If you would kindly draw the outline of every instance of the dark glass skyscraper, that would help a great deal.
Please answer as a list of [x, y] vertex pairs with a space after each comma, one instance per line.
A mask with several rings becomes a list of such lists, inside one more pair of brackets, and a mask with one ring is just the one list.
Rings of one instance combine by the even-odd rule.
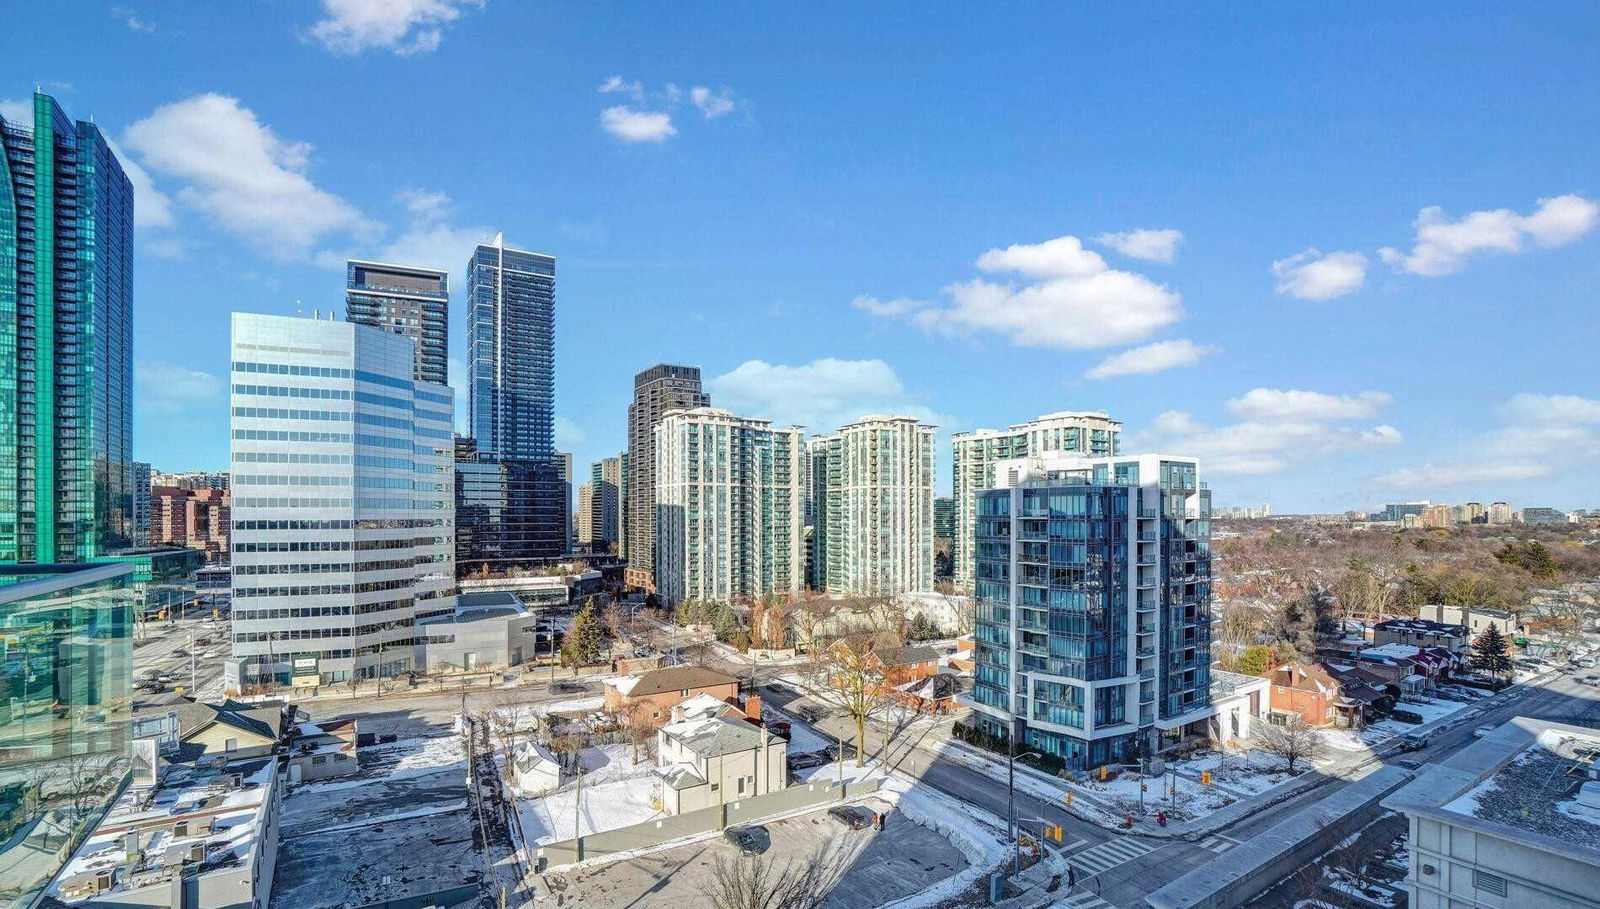
[[97, 126], [69, 119], [49, 95], [34, 94], [31, 125], [0, 120], [0, 410], [0, 562], [77, 562], [132, 544], [132, 336], [133, 188]]
[[469, 388], [470, 429], [480, 451], [511, 459], [547, 461], [552, 457], [554, 441], [554, 313], [555, 257], [506, 247], [500, 234], [490, 243], [478, 245], [468, 265], [470, 383]]
[[656, 471], [654, 429], [668, 410], [709, 406], [709, 396], [702, 391], [700, 368], [673, 364], [658, 364], [636, 374], [633, 399], [628, 409], [627, 481], [624, 488], [624, 501], [627, 568], [626, 575], [628, 585], [654, 589], [656, 509]]
[[511, 568], [528, 568], [558, 560], [568, 552], [568, 485], [557, 462], [507, 458], [477, 450], [473, 440], [457, 437], [455, 444], [456, 564], [458, 576], [464, 578], [481, 571], [499, 572]]
[[347, 321], [371, 326], [413, 339], [416, 343], [416, 364], [414, 377], [417, 381], [448, 385], [448, 273], [437, 269], [394, 265], [350, 259], [347, 263]]

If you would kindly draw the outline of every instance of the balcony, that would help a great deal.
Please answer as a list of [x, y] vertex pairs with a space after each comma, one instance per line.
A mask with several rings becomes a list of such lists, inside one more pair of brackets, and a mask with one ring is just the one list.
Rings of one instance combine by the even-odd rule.
[[1142, 688], [1139, 695], [1139, 702], [1141, 705], [1146, 704], [1153, 704], [1156, 699], [1156, 694], [1153, 686], [1146, 688]]
[[1156, 654], [1156, 648], [1149, 646], [1140, 646], [1136, 652], [1136, 656], [1141, 659], [1153, 658]]
[[1157, 626], [1153, 623], [1141, 623], [1137, 629], [1137, 634], [1144, 635], [1153, 634], [1157, 632]]

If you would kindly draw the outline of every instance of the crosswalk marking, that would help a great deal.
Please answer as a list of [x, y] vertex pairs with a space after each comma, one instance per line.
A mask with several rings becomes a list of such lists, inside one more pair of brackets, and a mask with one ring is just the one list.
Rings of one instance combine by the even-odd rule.
[[1111, 904], [1092, 893], [1085, 892], [1066, 897], [1053, 905], [1069, 907], [1067, 909], [1116, 909]]
[[1071, 856], [1066, 860], [1082, 873], [1092, 876], [1109, 870], [1152, 851], [1154, 847], [1142, 841], [1130, 839], [1114, 839]]
[[1216, 854], [1220, 854], [1238, 845], [1238, 841], [1222, 835], [1211, 835], [1199, 842], [1199, 846]]

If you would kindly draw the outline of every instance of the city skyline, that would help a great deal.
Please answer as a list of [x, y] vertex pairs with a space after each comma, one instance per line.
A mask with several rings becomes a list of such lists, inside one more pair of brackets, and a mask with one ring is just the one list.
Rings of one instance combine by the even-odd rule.
[[[958, 52], [933, 22], [895, 28], [920, 68], [914, 75], [861, 62], [789, 82], [792, 51], [740, 49], [756, 35], [785, 32], [794, 11], [748, 11], [709, 35], [700, 16], [609, 12], [557, 25], [549, 58], [509, 70], [497, 48], [533, 26], [531, 10], [467, 5], [446, 25], [402, 21], [397, 31], [348, 33], [309, 1], [296, 28], [264, 12], [142, 7], [140, 31], [96, 8], [17, 11], [18, 31], [39, 36], [0, 67], [0, 112], [13, 113], [36, 83], [111, 136], [138, 194], [137, 459], [171, 469], [220, 468], [226, 460], [226, 311], [339, 310], [347, 257], [448, 269], [460, 288], [466, 255], [497, 231], [563, 260], [557, 446], [585, 464], [621, 449], [629, 375], [657, 361], [699, 365], [717, 406], [821, 434], [871, 412], [907, 413], [939, 426], [937, 492], [949, 492], [949, 433], [1004, 426], [1055, 410], [1102, 410], [1125, 422], [1130, 450], [1169, 450], [1198, 456], [1221, 502], [1272, 502], [1278, 512], [1336, 512], [1416, 497], [1591, 507], [1580, 465], [1597, 452], [1600, 400], [1560, 364], [1582, 362], [1584, 331], [1548, 333], [1545, 324], [1587, 324], [1583, 290], [1594, 280], [1593, 114], [1501, 94], [1511, 77], [1580, 93], [1596, 81], [1569, 41], [1593, 24], [1593, 9], [1561, 7], [1539, 21], [1376, 8], [1219, 28], [1190, 10], [1136, 23], [1164, 52], [1119, 54], [1115, 41], [1094, 41], [1064, 62], [1007, 15], [973, 25]], [[482, 139], [418, 150], [412, 125], [342, 117], [400, 98], [484, 121]], [[871, 21], [824, 32], [841, 59], [870, 58]], [[1100, 35], [1132, 34], [1133, 20], [1108, 11], [1056, 23]], [[167, 64], [132, 85], [98, 74], [153, 52]], [[451, 308], [455, 389], [464, 397], [465, 299]], [[507, 96], [538, 84], [539, 116], [489, 116]], [[1208, 116], [1141, 119], [1175, 85], [1172, 103]], [[1349, 100], [1400, 80], [1409, 86], [1379, 109]], [[966, 370], [950, 382], [950, 363], [1003, 359], [1017, 371]], [[1079, 81], [1096, 86], [1076, 108], [1045, 107]], [[1002, 74], [968, 64], [1002, 46], [1011, 62]], [[1403, 62], [1420, 48], [1440, 62], [1422, 77]], [[1310, 42], [1318, 28], [1363, 35], [1362, 42]], [[281, 81], [255, 59], [287, 60], [295, 79]], [[1115, 306], [1087, 294], [1087, 285], [1113, 287]], [[966, 129], [947, 137], [956, 104]], [[1546, 318], [1517, 317], [1537, 300]]]

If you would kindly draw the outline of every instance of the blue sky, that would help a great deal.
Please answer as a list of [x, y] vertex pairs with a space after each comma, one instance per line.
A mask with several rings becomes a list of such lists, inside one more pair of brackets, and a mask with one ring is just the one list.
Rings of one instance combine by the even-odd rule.
[[[227, 313], [342, 309], [342, 257], [404, 258], [461, 272], [472, 243], [499, 229], [510, 243], [558, 256], [558, 407], [561, 441], [583, 465], [621, 448], [632, 373], [660, 359], [701, 365], [717, 405], [822, 431], [867, 412], [910, 411], [952, 431], [1009, 424], [1057, 409], [1104, 409], [1126, 423], [1127, 446], [1199, 454], [1220, 504], [1272, 503], [1280, 511], [1339, 510], [1410, 498], [1600, 508], [1600, 382], [1592, 365], [1600, 328], [1600, 72], [1592, 52], [1600, 11], [1592, 2], [1465, 9], [1457, 4], [1221, 7], [931, 4], [628, 4], [437, 0], [276, 0], [126, 3], [11, 3], [0, 31], [0, 102], [44, 85], [75, 118], [93, 116], [140, 171], [136, 334], [138, 455], [167, 470], [226, 465]], [[457, 297], [453, 353], [466, 347]]]

